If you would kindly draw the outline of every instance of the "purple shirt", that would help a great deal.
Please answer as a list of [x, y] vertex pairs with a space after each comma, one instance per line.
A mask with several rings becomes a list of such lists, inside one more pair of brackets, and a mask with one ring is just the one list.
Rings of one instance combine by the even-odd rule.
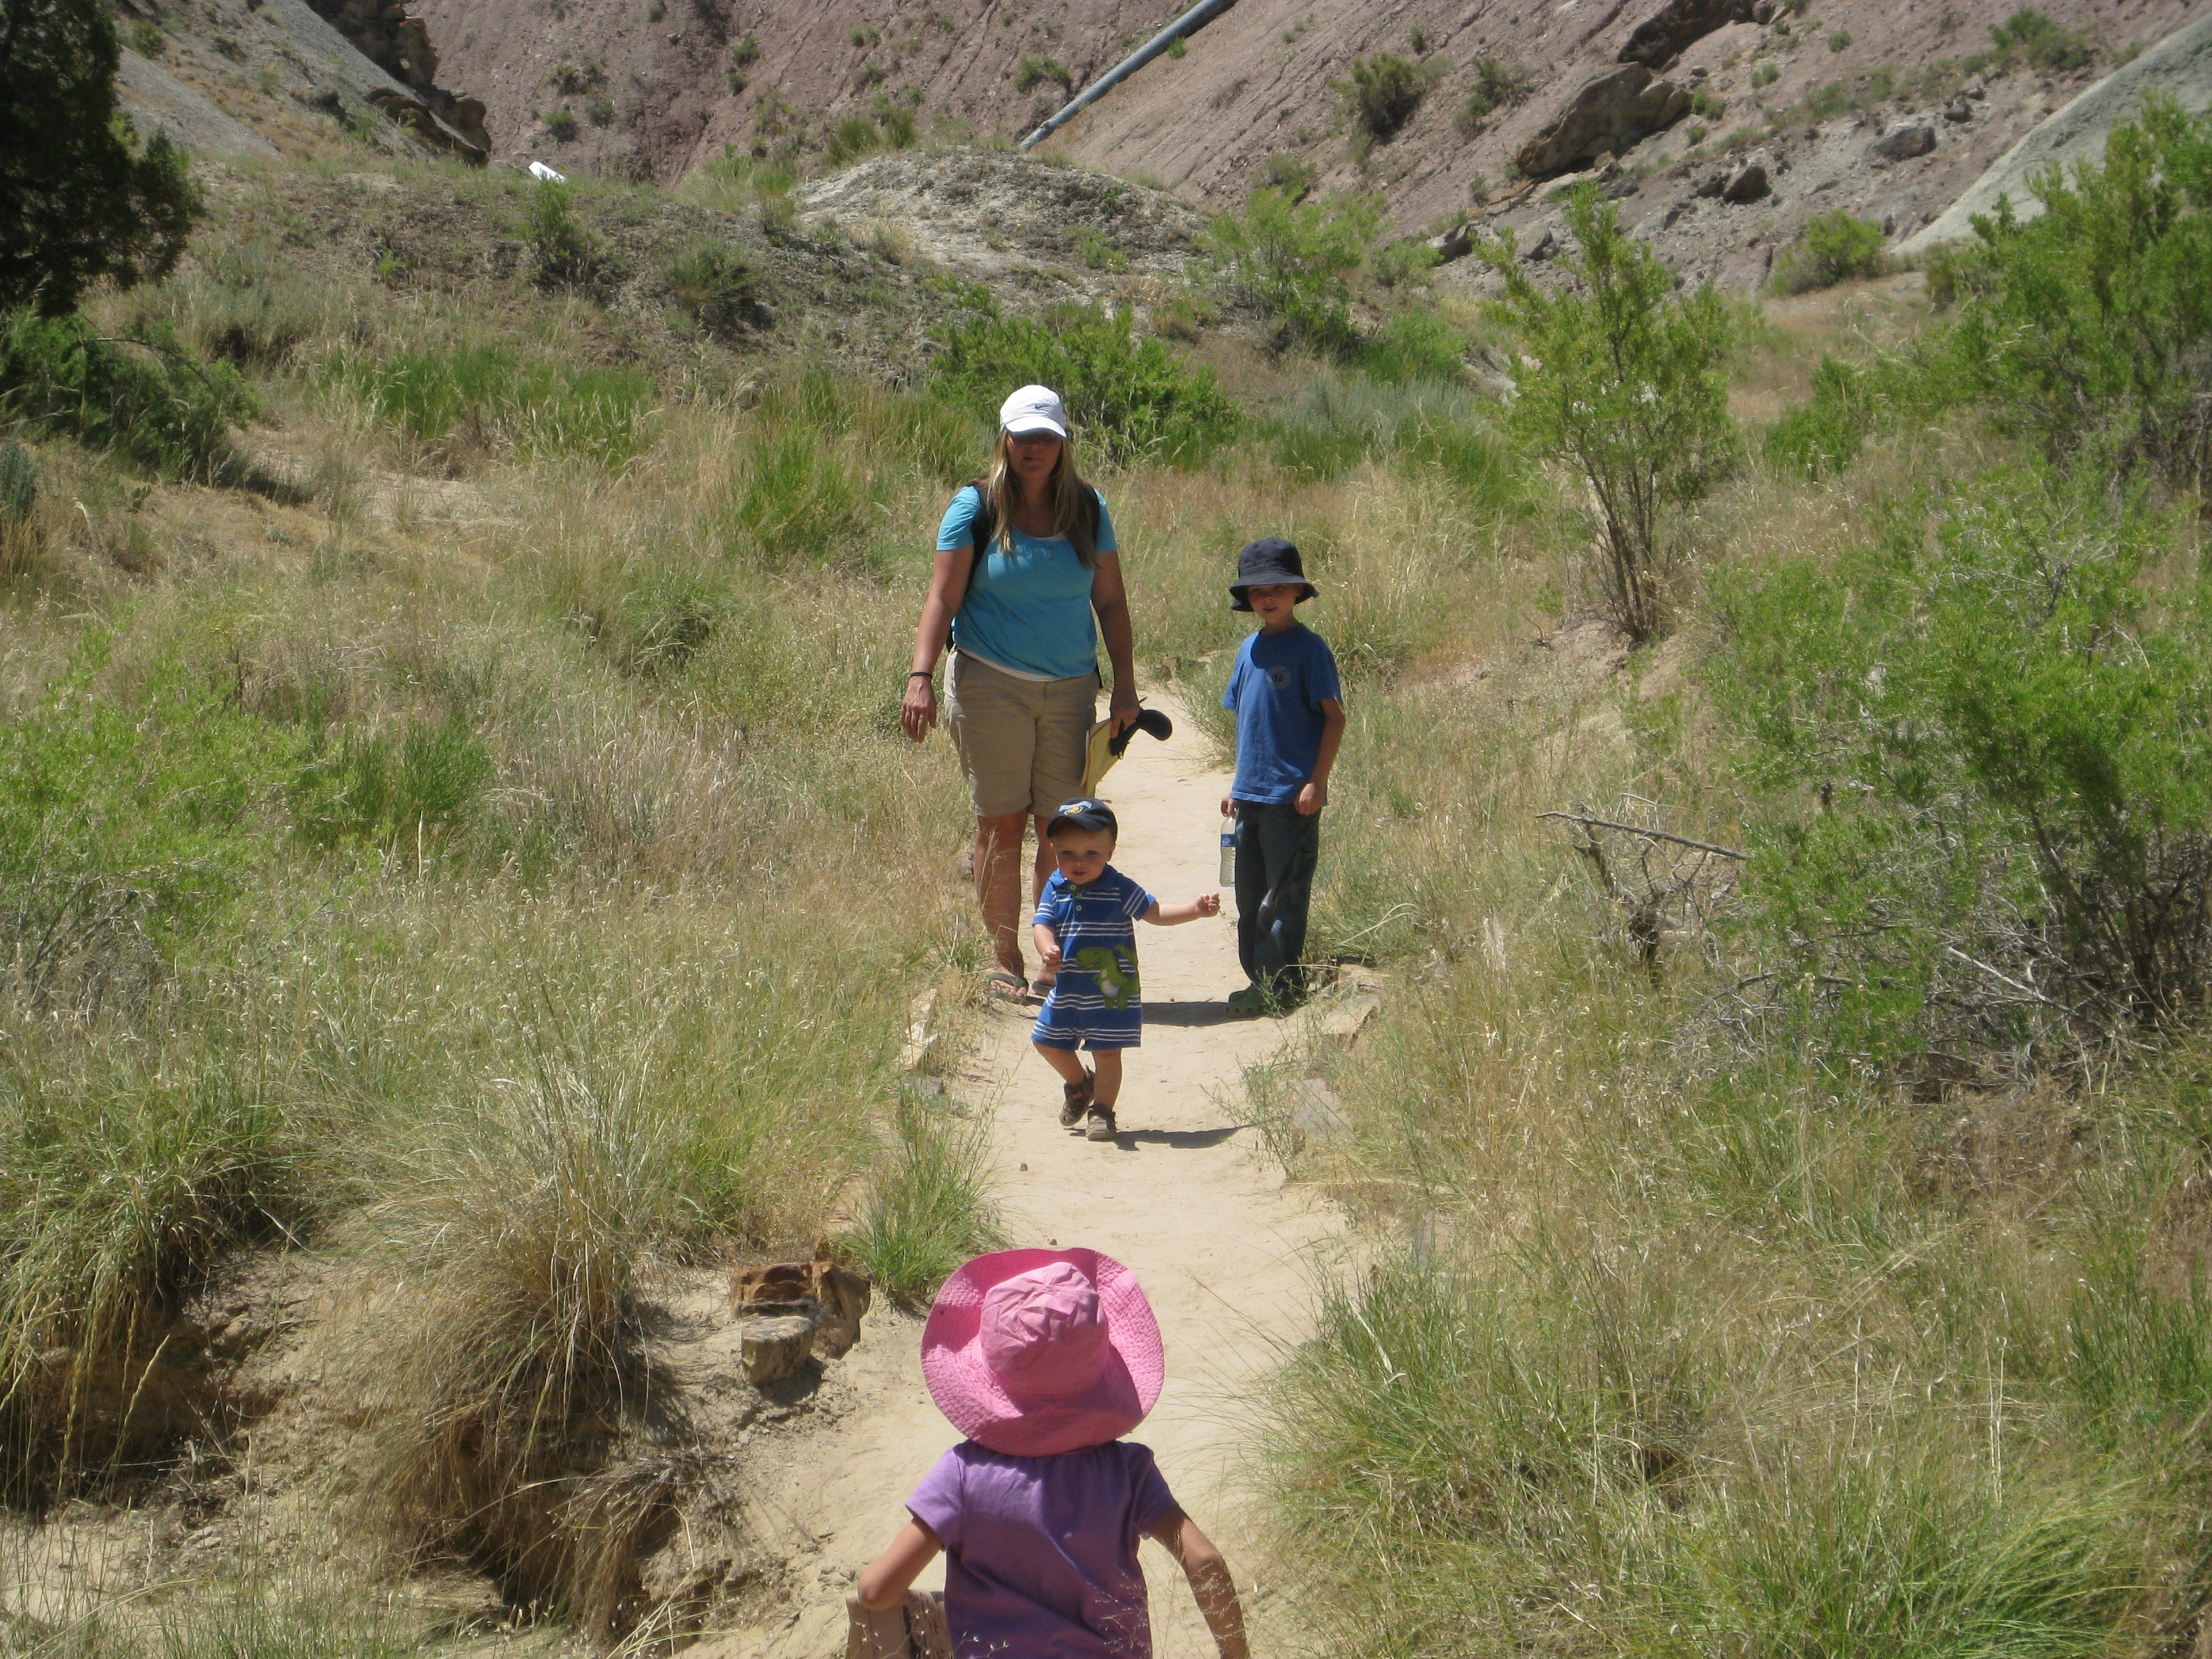
[[966, 1441], [945, 1453], [908, 1501], [910, 1513], [940, 1538], [946, 1552], [946, 1611], [957, 1659], [1148, 1659], [1152, 1650], [1146, 1587], [1138, 1560], [1139, 1540], [1177, 1507], [1148, 1447], [1119, 1440], [1067, 1453], [1028, 1457], [996, 1453]]

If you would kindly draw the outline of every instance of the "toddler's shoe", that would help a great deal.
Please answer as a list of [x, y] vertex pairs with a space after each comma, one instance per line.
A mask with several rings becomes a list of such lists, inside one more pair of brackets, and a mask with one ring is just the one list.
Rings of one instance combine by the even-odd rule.
[[1255, 983], [1230, 994], [1226, 1000], [1226, 1008], [1231, 1014], [1258, 1016], [1273, 1012], [1274, 1003], [1267, 992]]
[[1073, 1128], [1082, 1123], [1091, 1106], [1091, 1091], [1095, 1085], [1095, 1073], [1087, 1071], [1082, 1082], [1063, 1084], [1064, 1103], [1060, 1113], [1059, 1121], [1063, 1127]]
[[1090, 1141], [1103, 1143], [1115, 1141], [1116, 1136], [1115, 1117], [1112, 1109], [1099, 1107], [1094, 1104], [1089, 1108], [1085, 1136]]

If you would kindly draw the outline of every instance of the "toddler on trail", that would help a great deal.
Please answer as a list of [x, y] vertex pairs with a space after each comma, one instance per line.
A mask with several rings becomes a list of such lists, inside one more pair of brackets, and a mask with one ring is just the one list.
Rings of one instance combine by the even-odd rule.
[[1241, 647], [1221, 703], [1237, 716], [1237, 769], [1231, 794], [1220, 804], [1223, 815], [1235, 818], [1235, 890], [1240, 963], [1250, 983], [1227, 999], [1233, 1012], [1264, 1012], [1296, 1000], [1306, 988], [1303, 959], [1311, 887], [1319, 853], [1319, 818], [1346, 723], [1335, 662], [1327, 642], [1296, 618], [1295, 605], [1316, 596], [1295, 544], [1273, 537], [1253, 542], [1240, 552], [1237, 580], [1230, 587], [1233, 610], [1254, 611], [1262, 625]]
[[1177, 1504], [1147, 1448], [1119, 1438], [1136, 1427], [1157, 1401], [1164, 1376], [1158, 1326], [1134, 1277], [1120, 1263], [1092, 1249], [1027, 1249], [1000, 1251], [970, 1261], [948, 1280], [932, 1309], [922, 1339], [923, 1373], [935, 1403], [967, 1439], [945, 1454], [908, 1499], [909, 1522], [857, 1582], [855, 1627], [865, 1631], [869, 1614], [923, 1603], [908, 1594], [915, 1577], [941, 1550], [948, 1556], [944, 1607], [956, 1659], [1149, 1659], [1152, 1641], [1146, 1584], [1137, 1555], [1140, 1538], [1152, 1537], [1182, 1565], [1223, 1659], [1247, 1659], [1241, 1604], [1221, 1553]]
[[[1110, 1142], [1116, 1137], [1115, 1110], [1122, 1080], [1122, 1050], [1140, 1044], [1142, 1017], [1133, 923], [1139, 918], [1158, 925], [1175, 925], [1219, 914], [1219, 895], [1209, 893], [1186, 903], [1165, 904], [1108, 863], [1116, 846], [1119, 824], [1110, 805], [1086, 796], [1061, 805], [1048, 823], [1046, 834], [1058, 866], [1041, 892], [1033, 930], [1043, 975], [1052, 975], [1052, 987], [1030, 1035], [1039, 1054], [1064, 1081], [1060, 1123], [1070, 1129], [1082, 1123], [1091, 1141]], [[1076, 1055], [1079, 1047], [1091, 1052], [1096, 1070], [1086, 1069]]]

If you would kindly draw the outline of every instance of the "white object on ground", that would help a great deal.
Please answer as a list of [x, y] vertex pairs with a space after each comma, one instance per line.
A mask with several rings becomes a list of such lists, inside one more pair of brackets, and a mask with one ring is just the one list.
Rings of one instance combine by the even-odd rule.
[[528, 170], [532, 177], [543, 182], [567, 183], [565, 175], [541, 161], [532, 161], [528, 164]]

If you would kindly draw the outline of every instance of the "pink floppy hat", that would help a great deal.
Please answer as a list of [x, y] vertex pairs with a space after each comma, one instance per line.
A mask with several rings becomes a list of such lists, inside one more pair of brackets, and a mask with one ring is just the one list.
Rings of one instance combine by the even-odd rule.
[[1043, 1455], [1107, 1443], [1134, 1429], [1156, 1403], [1164, 1378], [1164, 1348], [1156, 1320], [1133, 1274], [1119, 1262], [1094, 1250], [1024, 1249], [994, 1253], [972, 1259], [947, 1280], [933, 1305], [922, 1336], [922, 1368], [933, 1400], [956, 1428], [988, 1449], [1017, 1455]]

